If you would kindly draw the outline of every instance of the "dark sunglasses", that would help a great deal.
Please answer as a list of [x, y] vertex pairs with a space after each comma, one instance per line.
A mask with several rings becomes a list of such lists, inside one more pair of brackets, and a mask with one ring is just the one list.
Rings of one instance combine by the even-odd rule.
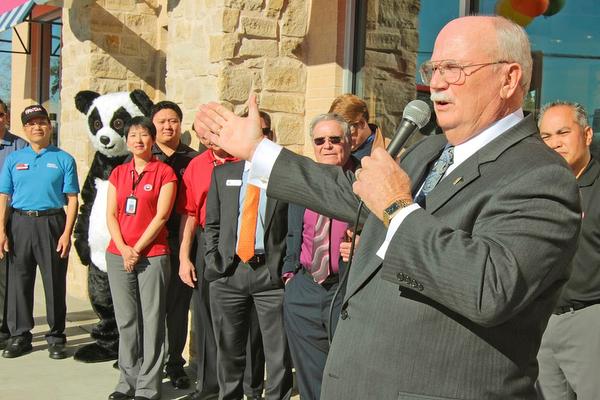
[[313, 141], [315, 145], [320, 146], [324, 144], [327, 139], [331, 144], [338, 144], [342, 142], [342, 136], [329, 136], [327, 137], [314, 138]]
[[270, 128], [262, 128], [262, 134], [266, 136], [270, 135], [272, 132]]

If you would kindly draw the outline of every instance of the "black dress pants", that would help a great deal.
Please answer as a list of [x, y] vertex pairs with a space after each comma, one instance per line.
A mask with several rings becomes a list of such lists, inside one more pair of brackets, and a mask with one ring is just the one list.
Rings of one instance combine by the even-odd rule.
[[[192, 307], [194, 326], [196, 352], [197, 356], [197, 379], [196, 390], [203, 393], [219, 393], [219, 387], [217, 379], [217, 346], [213, 329], [213, 317], [211, 313], [209, 283], [204, 277], [205, 262], [204, 257], [204, 244], [202, 236], [202, 232], [199, 228], [196, 233], [197, 250], [195, 263], [197, 283], [192, 296]], [[248, 334], [246, 366], [244, 370], [243, 387], [244, 393], [249, 396], [259, 396], [263, 393], [265, 369], [265, 359], [259, 325], [256, 310], [253, 310]]]
[[60, 254], [56, 250], [58, 241], [64, 230], [66, 217], [64, 213], [48, 216], [33, 217], [12, 213], [10, 219], [9, 235], [10, 249], [8, 259], [10, 265], [8, 280], [7, 317], [8, 325], [11, 336], [24, 336], [31, 338], [30, 332], [34, 325], [33, 314], [33, 303], [36, 268], [39, 264], [44, 287], [46, 306], [47, 322], [50, 328], [46, 336], [47, 343], [64, 343], [66, 339], [64, 334], [66, 313], [66, 289], [67, 259], [60, 258]]

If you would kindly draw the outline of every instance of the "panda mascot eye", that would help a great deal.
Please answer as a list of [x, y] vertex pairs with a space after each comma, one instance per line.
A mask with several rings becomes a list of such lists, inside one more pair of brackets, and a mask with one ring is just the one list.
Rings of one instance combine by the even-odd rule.
[[124, 123], [122, 119], [115, 119], [112, 124], [113, 124], [113, 128], [118, 131], [122, 130], [124, 126]]
[[101, 120], [95, 120], [93, 123], [94, 130], [98, 131], [99, 130], [101, 129], [103, 125], [102, 124]]

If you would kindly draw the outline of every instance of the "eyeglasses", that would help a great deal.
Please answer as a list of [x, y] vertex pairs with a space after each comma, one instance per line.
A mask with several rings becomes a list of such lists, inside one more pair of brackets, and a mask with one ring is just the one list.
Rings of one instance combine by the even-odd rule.
[[36, 125], [41, 127], [45, 127], [50, 125], [51, 124], [47, 121], [31, 121], [24, 124], [25, 127], [32, 127]]
[[[425, 62], [420, 66], [419, 70], [421, 78], [424, 84], [429, 85], [435, 71], [438, 71], [447, 84], [451, 84], [456, 83], [461, 77], [461, 73], [465, 73], [465, 76], [469, 76], [485, 66], [500, 64], [510, 63], [510, 61], [501, 60], [492, 62], [473, 64], [462, 65], [455, 61], [451, 60], [446, 60], [438, 62], [433, 62], [430, 60]], [[468, 74], [464, 69], [470, 67], [479, 67]]]
[[267, 127], [268, 128], [262, 128], [262, 134], [266, 136], [270, 135], [272, 132], [272, 130], [271, 129]]
[[324, 144], [326, 140], [330, 143], [333, 144], [338, 144], [342, 142], [342, 136], [328, 136], [324, 137], [314, 138], [313, 141], [316, 146], [320, 146]]

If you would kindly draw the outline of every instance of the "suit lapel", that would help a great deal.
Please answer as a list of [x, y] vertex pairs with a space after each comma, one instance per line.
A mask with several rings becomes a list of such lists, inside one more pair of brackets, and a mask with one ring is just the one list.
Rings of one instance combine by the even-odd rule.
[[278, 200], [267, 197], [267, 200], [265, 212], [265, 219], [264, 223], [265, 239], [266, 237], [268, 232], [273, 218], [278, 201]]
[[455, 195], [466, 187], [480, 176], [480, 167], [481, 165], [495, 160], [507, 149], [523, 139], [536, 133], [537, 131], [532, 116], [529, 115], [515, 126], [503, 133], [478, 151], [466, 160], [448, 175], [442, 179], [439, 183], [428, 195], [426, 201], [426, 208], [429, 213], [434, 213]]
[[[222, 200], [225, 204], [224, 215], [237, 216], [230, 219], [233, 223], [234, 230], [237, 237], [237, 227], [239, 212], [239, 199], [240, 195], [241, 185], [239, 186], [232, 186], [231, 191], [227, 191], [227, 196]], [[225, 174], [225, 180], [241, 180], [243, 174], [244, 162], [239, 162], [231, 165], [231, 169], [229, 174]], [[221, 185], [225, 184], [226, 186], [226, 182], [222, 182]], [[223, 190], [222, 193], [226, 193]]]

